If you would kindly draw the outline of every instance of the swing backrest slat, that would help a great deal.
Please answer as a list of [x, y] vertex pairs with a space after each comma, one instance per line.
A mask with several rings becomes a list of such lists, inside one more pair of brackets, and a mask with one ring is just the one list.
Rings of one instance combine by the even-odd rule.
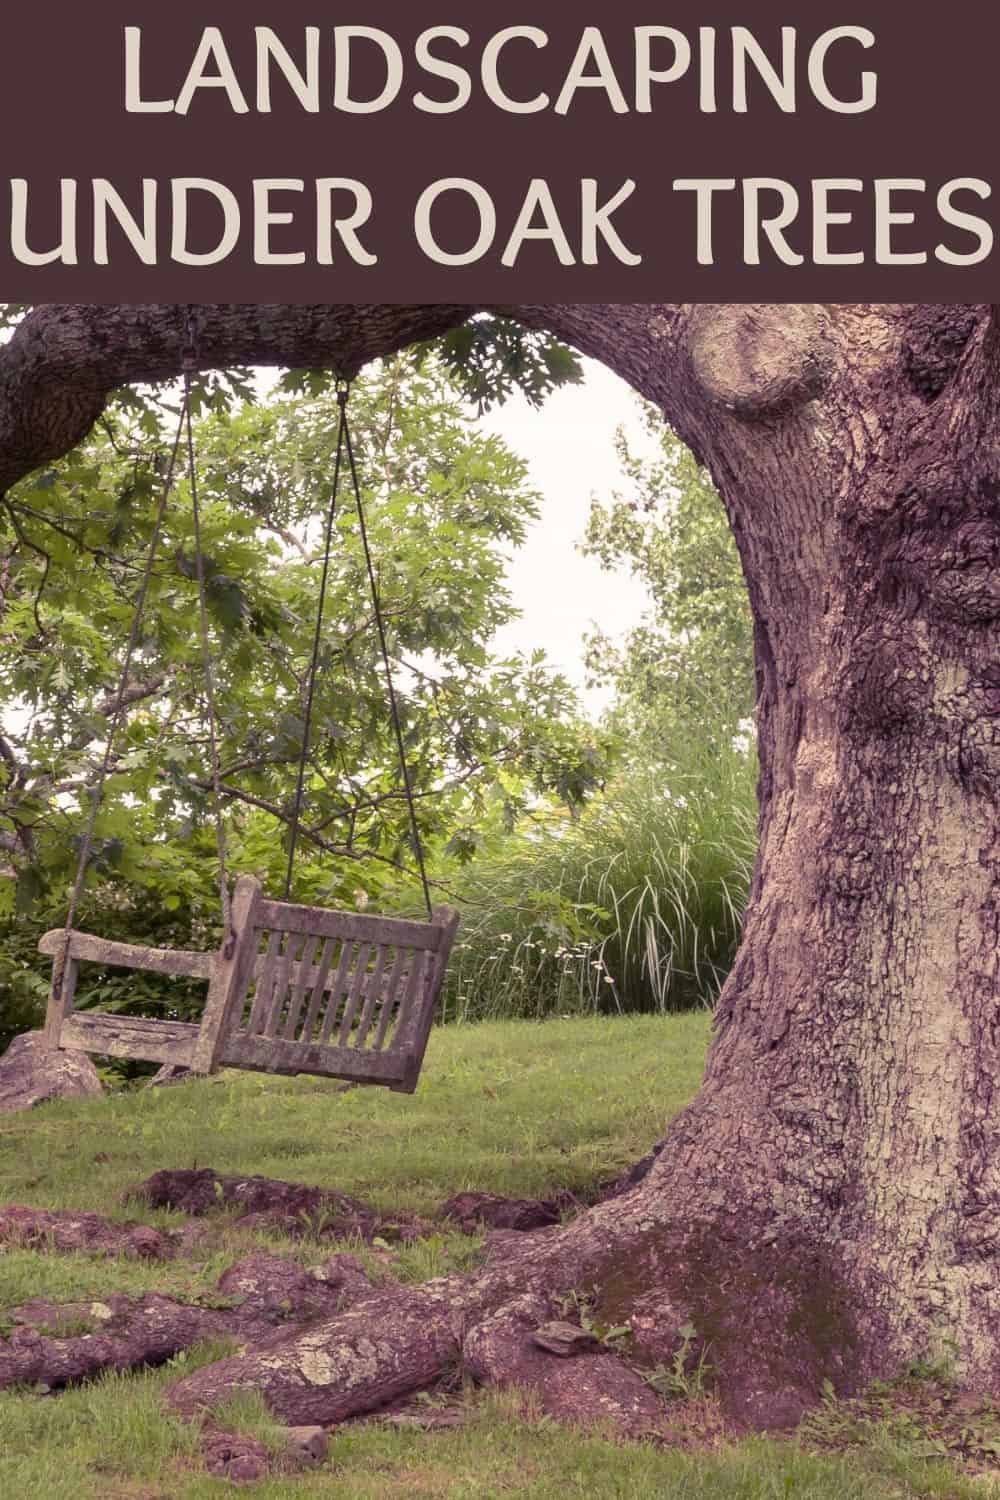
[[376, 944], [385, 940], [394, 944], [401, 942], [430, 951], [437, 951], [442, 941], [441, 927], [436, 923], [419, 922], [381, 916], [374, 916], [262, 899], [258, 904], [256, 919], [259, 928], [337, 937]]

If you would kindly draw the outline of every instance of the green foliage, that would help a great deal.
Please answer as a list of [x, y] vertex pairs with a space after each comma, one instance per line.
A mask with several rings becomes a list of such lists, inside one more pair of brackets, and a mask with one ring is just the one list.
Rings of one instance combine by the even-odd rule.
[[646, 425], [661, 447], [654, 460], [635, 456], [621, 431], [616, 446], [629, 488], [606, 503], [593, 501], [583, 549], [609, 568], [628, 567], [650, 593], [653, 608], [620, 646], [597, 632], [588, 641], [588, 664], [594, 680], [615, 687], [614, 724], [627, 727], [631, 742], [670, 755], [673, 745], [691, 734], [729, 739], [752, 714], [755, 701], [752, 618], [737, 551], [719, 496], [689, 451], [663, 424], [658, 412], [645, 406]]
[[464, 916], [445, 992], [446, 1015], [464, 1017], [594, 1012], [666, 1011], [713, 1003], [735, 953], [756, 845], [755, 759], [748, 721], [754, 703], [750, 611], [736, 551], [719, 498], [691, 456], [647, 407], [647, 421], [660, 437], [661, 453], [655, 462], [635, 457], [620, 432], [617, 451], [629, 482], [628, 496], [592, 508], [584, 547], [610, 569], [627, 565], [651, 592], [651, 613], [620, 647], [598, 634], [588, 642], [591, 674], [616, 690], [607, 726], [623, 746], [624, 766], [577, 816], [565, 816], [540, 803], [516, 824], [460, 830], [453, 839], [467, 867], [453, 882]]
[[577, 1323], [581, 1329], [607, 1348], [620, 1348], [632, 1337], [631, 1325], [607, 1325], [593, 1315], [599, 1298], [599, 1293], [597, 1288], [590, 1292], [574, 1290], [561, 1299], [561, 1316], [568, 1321]]
[[463, 919], [450, 967], [444, 1004], [446, 1018], [476, 1019], [485, 1016], [671, 1011], [712, 1004], [734, 955], [756, 844], [755, 759], [744, 747], [717, 735], [678, 747], [672, 763], [632, 764], [576, 817], [536, 812], [512, 838], [486, 839], [454, 884], [462, 905]]
[[657, 1365], [647, 1376], [648, 1384], [660, 1394], [670, 1398], [690, 1401], [703, 1399], [707, 1392], [708, 1381], [712, 1371], [707, 1361], [707, 1348], [700, 1349], [696, 1360], [693, 1356], [693, 1348], [697, 1339], [697, 1331], [693, 1324], [687, 1322], [678, 1331], [679, 1343], [671, 1358], [670, 1365]]
[[[47, 921], [44, 909], [34, 912], [31, 917], [14, 916], [12, 907], [0, 920], [0, 1055], [16, 1035], [40, 1027], [44, 1016], [49, 989], [48, 963], [39, 959], [37, 949], [38, 939], [53, 922]], [[13, 887], [13, 881], [0, 879], [0, 889]]]
[[529, 330], [510, 319], [481, 315], [429, 343], [417, 345], [413, 354], [419, 365], [431, 351], [440, 358], [459, 391], [474, 404], [480, 414], [503, 402], [516, 390], [520, 390], [532, 406], [540, 407], [552, 391], [566, 384], [579, 384], [584, 377], [578, 355], [544, 334]]
[[[603, 778], [608, 744], [577, 720], [572, 691], [539, 657], [493, 659], [488, 642], [513, 613], [504, 578], [504, 548], [518, 544], [538, 505], [519, 459], [474, 428], [438, 362], [389, 361], [355, 389], [350, 409], [422, 836], [432, 847], [467, 854], [467, 830], [499, 803], [510, 823], [539, 795], [580, 804]], [[60, 909], [76, 863], [85, 805], [107, 732], [113, 695], [164, 474], [162, 424], [170, 399], [126, 392], [90, 440], [63, 462], [14, 488], [0, 517], [5, 652], [0, 663], [0, 835], [10, 853], [20, 916], [41, 905]], [[198, 433], [206, 582], [232, 870], [256, 872], [273, 889], [282, 883], [304, 725], [308, 666], [319, 580], [320, 517], [332, 483], [337, 407], [328, 378], [289, 377], [303, 394], [247, 403], [237, 374], [202, 381]], [[90, 888], [114, 890], [132, 940], [139, 940], [153, 909], [209, 939], [216, 880], [205, 694], [197, 619], [195, 550], [186, 480], [169, 508], [133, 666], [127, 727], [116, 749], [88, 872]], [[355, 514], [346, 488], [337, 517], [295, 882], [299, 899], [360, 906], [405, 900], [413, 887], [413, 852]]]

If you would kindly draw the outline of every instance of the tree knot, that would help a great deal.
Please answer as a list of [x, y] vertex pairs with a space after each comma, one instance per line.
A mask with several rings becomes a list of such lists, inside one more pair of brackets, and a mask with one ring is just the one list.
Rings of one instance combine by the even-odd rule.
[[818, 397], [827, 385], [834, 363], [827, 333], [828, 321], [823, 307], [813, 304], [705, 304], [695, 312], [690, 335], [690, 364], [699, 387], [716, 403], [746, 422], [757, 421], [787, 412]]

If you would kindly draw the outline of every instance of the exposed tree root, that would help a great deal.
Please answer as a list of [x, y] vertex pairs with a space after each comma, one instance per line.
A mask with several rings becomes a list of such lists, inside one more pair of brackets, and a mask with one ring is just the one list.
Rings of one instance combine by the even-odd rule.
[[139, 1257], [157, 1260], [169, 1259], [175, 1251], [169, 1237], [147, 1226], [120, 1224], [95, 1214], [64, 1211], [51, 1212], [18, 1205], [0, 1206], [0, 1244], [50, 1249], [62, 1253], [78, 1252]]
[[[566, 1359], [537, 1343], [535, 1334], [563, 1310], [559, 1299], [542, 1289], [545, 1281], [556, 1276], [563, 1291], [572, 1289], [568, 1260], [559, 1260], [557, 1238], [545, 1229], [538, 1234], [517, 1236], [524, 1252], [474, 1278], [451, 1277], [413, 1289], [395, 1286], [376, 1289], [334, 1319], [279, 1333], [245, 1351], [193, 1373], [173, 1388], [167, 1397], [174, 1409], [191, 1417], [247, 1387], [261, 1391], [274, 1414], [286, 1422], [330, 1425], [380, 1410], [401, 1397], [436, 1385], [459, 1367], [481, 1382], [533, 1390], [542, 1409], [553, 1417], [587, 1427], [607, 1425], [630, 1437], [665, 1431], [665, 1406], [638, 1371], [593, 1339], [580, 1338], [581, 1352]], [[518, 1290], [534, 1279], [535, 1290]]]
[[[642, 1231], [609, 1255], [603, 1231], [613, 1212], [611, 1206], [584, 1216], [568, 1229], [508, 1236], [518, 1244], [477, 1277], [450, 1277], [416, 1288], [393, 1286], [373, 1290], [333, 1319], [287, 1330], [185, 1378], [167, 1394], [173, 1409], [192, 1417], [244, 1389], [260, 1390], [273, 1413], [285, 1422], [330, 1425], [380, 1410], [399, 1398], [436, 1385], [459, 1368], [481, 1383], [529, 1389], [547, 1415], [585, 1427], [610, 1427], [630, 1438], [668, 1432], [667, 1405], [645, 1380], [641, 1365], [653, 1365], [657, 1338], [674, 1353], [689, 1307], [663, 1290], [656, 1320], [646, 1280], [654, 1264], [659, 1272], [680, 1243], [679, 1238], [642, 1246]], [[567, 1316], [565, 1295], [581, 1287], [591, 1296], [594, 1288], [616, 1304], [617, 1322], [630, 1323], [625, 1304], [631, 1295], [639, 1309], [633, 1329], [646, 1340], [633, 1339], [622, 1358], [593, 1336], [559, 1340], [545, 1336], [552, 1318]], [[797, 1421], [806, 1392], [798, 1404], [765, 1411], [773, 1426]], [[634, 1275], [643, 1295], [627, 1289], [624, 1275]], [[747, 1405], [741, 1384], [736, 1404]]]
[[[682, 1344], [690, 1372], [704, 1357], [713, 1373], [725, 1420], [738, 1428], [793, 1427], [829, 1380], [838, 1394], [849, 1394], [922, 1352], [920, 1315], [851, 1235], [814, 1201], [793, 1212], [768, 1205], [767, 1162], [756, 1152], [725, 1180], [688, 1173], [683, 1164], [686, 1135], [705, 1127], [694, 1106], [674, 1123], [669, 1147], [644, 1164], [639, 1180], [564, 1224], [489, 1233], [486, 1264], [476, 1275], [451, 1277], [416, 1288], [394, 1285], [374, 1288], [350, 1257], [335, 1257], [321, 1277], [277, 1256], [253, 1255], [225, 1275], [218, 1288], [229, 1304], [193, 1308], [161, 1298], [112, 1300], [106, 1325], [79, 1338], [52, 1336], [54, 1309], [21, 1309], [13, 1335], [0, 1350], [0, 1385], [15, 1380], [60, 1384], [104, 1370], [157, 1362], [206, 1337], [233, 1334], [242, 1350], [181, 1380], [167, 1396], [176, 1410], [194, 1416], [244, 1388], [259, 1391], [276, 1417], [291, 1425], [331, 1425], [376, 1411], [438, 1384], [460, 1367], [482, 1382], [528, 1388], [550, 1416], [588, 1426], [609, 1422], [625, 1435], [665, 1431], [663, 1403], [644, 1378], [657, 1365], [671, 1369]], [[146, 1202], [202, 1214], [219, 1204], [244, 1207], [243, 1225], [298, 1223], [304, 1232], [374, 1236], [393, 1228], [358, 1200], [299, 1184], [218, 1175], [209, 1171], [158, 1173], [137, 1191]], [[168, 1237], [88, 1216], [50, 1215], [17, 1208], [0, 1214], [8, 1239], [141, 1253], [170, 1253]], [[573, 1306], [588, 1312], [585, 1329], [628, 1329], [609, 1349], [589, 1340], [536, 1337], [553, 1318], [574, 1317]], [[529, 1223], [543, 1205], [469, 1196], [446, 1205], [453, 1211]], [[394, 1223], [398, 1235], [418, 1233], [417, 1220]], [[722, 1123], [716, 1125], [721, 1155], [727, 1144]], [[68, 1317], [94, 1316], [74, 1307]]]
[[152, 1293], [137, 1299], [115, 1295], [102, 1300], [63, 1304], [37, 1299], [5, 1314], [9, 1335], [0, 1340], [0, 1389], [20, 1384], [43, 1385], [54, 1390], [110, 1370], [120, 1371], [161, 1364], [187, 1348], [211, 1338], [231, 1337], [254, 1344], [271, 1337], [276, 1329], [330, 1319], [351, 1298], [371, 1289], [363, 1269], [349, 1256], [334, 1257], [314, 1273], [283, 1257], [257, 1254], [230, 1268], [218, 1281], [220, 1297], [192, 1305]]
[[576, 1201], [568, 1194], [549, 1200], [527, 1199], [513, 1199], [487, 1193], [465, 1192], [447, 1201], [438, 1212], [438, 1217], [473, 1235], [484, 1228], [524, 1232], [558, 1224], [564, 1207], [576, 1205]]
[[429, 1227], [411, 1216], [388, 1217], [349, 1195], [291, 1182], [259, 1177], [222, 1176], [210, 1169], [160, 1171], [130, 1191], [129, 1197], [155, 1208], [171, 1208], [199, 1217], [224, 1207], [241, 1209], [238, 1222], [243, 1229], [261, 1228], [297, 1236], [338, 1239], [356, 1236], [368, 1241], [376, 1237], [409, 1243], [427, 1233]]
[[331, 1425], [380, 1408], [399, 1397], [434, 1386], [457, 1362], [462, 1341], [452, 1318], [452, 1284], [439, 1282], [417, 1289], [389, 1285], [364, 1298], [337, 1317], [302, 1330], [277, 1333], [237, 1355], [203, 1368], [173, 1387], [167, 1398], [174, 1409], [191, 1417], [247, 1387], [260, 1390], [273, 1414], [291, 1425]]
[[186, 1305], [152, 1293], [138, 1300], [114, 1295], [105, 1300], [68, 1304], [34, 1302], [12, 1312], [15, 1324], [8, 1337], [0, 1342], [0, 1390], [21, 1384], [55, 1389], [85, 1380], [109, 1370], [121, 1371], [162, 1364], [181, 1351], [208, 1339], [236, 1332], [236, 1319], [222, 1310]]
[[642, 1376], [609, 1351], [598, 1348], [562, 1358], [538, 1346], [531, 1335], [550, 1317], [550, 1303], [541, 1296], [530, 1294], [507, 1304], [473, 1329], [462, 1344], [466, 1370], [480, 1383], [523, 1388], [534, 1393], [543, 1411], [554, 1419], [585, 1427], [608, 1426], [625, 1436], [640, 1437], [662, 1434], [667, 1423], [664, 1403]]
[[[429, 1233], [431, 1226], [412, 1216], [388, 1217], [349, 1195], [274, 1178], [223, 1176], [208, 1168], [196, 1170], [164, 1170], [132, 1189], [127, 1197], [156, 1208], [170, 1208], [201, 1217], [221, 1207], [241, 1209], [238, 1222], [243, 1228], [266, 1228], [297, 1236], [308, 1233], [313, 1237], [335, 1239], [358, 1236], [366, 1240], [377, 1238], [410, 1242]], [[560, 1194], [550, 1200], [506, 1198], [495, 1194], [466, 1192], [446, 1201], [435, 1216], [472, 1235], [486, 1229], [527, 1231], [558, 1224], [563, 1210], [580, 1204], [570, 1193]]]
[[[611, 1426], [626, 1436], [670, 1433], [669, 1411], [645, 1377], [657, 1366], [671, 1368], [683, 1345], [689, 1376], [706, 1356], [726, 1421], [733, 1429], [794, 1427], [829, 1379], [838, 1394], [851, 1394], [872, 1378], [897, 1372], [909, 1329], [904, 1322], [892, 1327], [893, 1287], [860, 1266], [851, 1240], [832, 1236], [828, 1220], [765, 1211], [763, 1194], [735, 1210], [712, 1183], [691, 1181], [664, 1152], [639, 1184], [559, 1226], [492, 1232], [483, 1270], [415, 1286], [372, 1286], [356, 1260], [339, 1255], [313, 1273], [292, 1261], [258, 1252], [221, 1277], [218, 1298], [193, 1306], [154, 1296], [58, 1307], [37, 1302], [14, 1311], [14, 1329], [0, 1344], [0, 1386], [24, 1382], [56, 1387], [105, 1371], [161, 1363], [206, 1337], [233, 1336], [240, 1351], [186, 1377], [167, 1392], [172, 1409], [195, 1418], [241, 1390], [259, 1391], [276, 1417], [290, 1426], [331, 1425], [383, 1410], [462, 1371], [483, 1383], [526, 1388], [551, 1417], [587, 1427]], [[4, 1210], [20, 1238], [117, 1249], [138, 1231], [91, 1216], [45, 1215], [23, 1210]], [[207, 1174], [160, 1174], [202, 1208], [221, 1199], [247, 1201], [276, 1188], [283, 1208], [302, 1190], [349, 1213], [338, 1194]], [[585, 1313], [579, 1338], [546, 1326]], [[605, 1348], [600, 1333], [612, 1326], [630, 1331]]]
[[[372, 1290], [329, 1321], [277, 1332], [260, 1344], [189, 1376], [167, 1397], [176, 1410], [191, 1415], [244, 1388], [259, 1390], [274, 1413], [285, 1422], [329, 1425], [378, 1410], [402, 1396], [435, 1385], [458, 1366], [485, 1383], [528, 1387], [551, 1416], [585, 1425], [608, 1422], [626, 1435], [665, 1430], [664, 1404], [643, 1378], [651, 1367], [671, 1364], [683, 1342], [691, 1371], [707, 1353], [726, 1420], [736, 1427], [793, 1427], [829, 1379], [838, 1392], [854, 1391], [892, 1359], [892, 1343], [871, 1341], [881, 1313], [873, 1304], [864, 1321], [855, 1315], [847, 1266], [825, 1233], [809, 1233], [759, 1209], [733, 1213], [719, 1205], [718, 1191], [699, 1203], [691, 1183], [685, 1184], [685, 1218], [668, 1211], [673, 1194], [662, 1189], [667, 1167], [663, 1161], [642, 1185], [580, 1215], [568, 1226], [504, 1235], [500, 1252], [475, 1276], [446, 1278], [415, 1289], [393, 1286]], [[597, 1328], [628, 1327], [632, 1337], [615, 1341], [614, 1350], [592, 1346], [570, 1360], [539, 1346], [535, 1334], [552, 1317], [565, 1317], [574, 1292]]]

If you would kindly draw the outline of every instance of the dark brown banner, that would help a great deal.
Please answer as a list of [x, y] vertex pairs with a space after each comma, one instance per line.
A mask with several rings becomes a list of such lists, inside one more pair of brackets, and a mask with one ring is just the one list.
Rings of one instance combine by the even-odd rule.
[[490, 5], [431, 0], [330, 6], [319, 0], [219, 4], [104, 0], [93, 6], [37, 1], [7, 9], [0, 66], [0, 286], [5, 301], [371, 302], [993, 300], [997, 290], [997, 142], [992, 118], [998, 38], [995, 11], [966, 0], [941, 8], [867, 3], [768, 4], [655, 3]]

